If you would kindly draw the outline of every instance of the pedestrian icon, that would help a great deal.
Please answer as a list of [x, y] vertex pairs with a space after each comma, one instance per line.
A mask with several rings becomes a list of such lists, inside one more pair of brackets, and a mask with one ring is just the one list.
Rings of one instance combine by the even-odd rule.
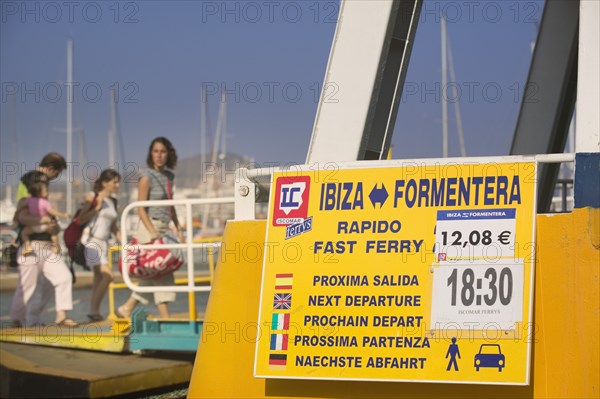
[[450, 360], [447, 367], [446, 371], [450, 371], [450, 370], [453, 364], [454, 366], [454, 370], [459, 371], [456, 359], [457, 355], [460, 360], [460, 353], [458, 345], [456, 343], [456, 337], [452, 337], [452, 344], [450, 344], [445, 358], [448, 358], [450, 355]]

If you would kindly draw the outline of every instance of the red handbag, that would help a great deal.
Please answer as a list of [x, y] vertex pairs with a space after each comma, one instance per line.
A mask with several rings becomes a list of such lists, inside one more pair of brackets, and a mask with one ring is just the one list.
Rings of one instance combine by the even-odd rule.
[[[158, 279], [176, 271], [182, 266], [184, 261], [183, 250], [179, 249], [170, 249], [166, 248], [160, 249], [139, 249], [137, 238], [132, 238], [129, 244], [125, 245], [129, 276], [141, 279]], [[147, 244], [168, 244], [179, 243], [178, 239], [169, 233], [167, 233]], [[157, 181], [165, 193], [168, 199], [171, 199], [171, 181], [167, 177], [167, 190], [162, 186], [156, 177], [152, 175]], [[169, 209], [172, 220], [178, 225], [177, 220], [173, 217], [174, 213], [174, 209], [172, 205]], [[119, 269], [122, 274], [123, 261], [119, 258]]]
[[[170, 249], [166, 248], [158, 249], [139, 249], [138, 242], [134, 237], [130, 242], [125, 245], [125, 254], [128, 266], [129, 276], [141, 279], [158, 279], [176, 271], [184, 264], [183, 251], [179, 249]], [[165, 234], [147, 244], [168, 244], [179, 243], [176, 239], [169, 234]], [[122, 274], [123, 260], [119, 259], [119, 268]]]

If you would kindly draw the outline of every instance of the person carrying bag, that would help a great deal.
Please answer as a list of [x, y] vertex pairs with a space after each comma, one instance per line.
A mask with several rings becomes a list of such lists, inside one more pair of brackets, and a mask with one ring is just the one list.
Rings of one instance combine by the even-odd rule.
[[83, 259], [75, 260], [93, 271], [93, 279], [91, 291], [90, 310], [88, 317], [91, 322], [98, 322], [105, 319], [100, 312], [100, 306], [114, 277], [109, 258], [110, 239], [113, 235], [120, 243], [120, 232], [118, 226], [118, 204], [115, 196], [119, 192], [121, 177], [115, 169], [104, 169], [94, 183], [93, 191], [86, 196], [86, 204], [80, 214], [81, 221], [84, 225], [80, 240], [76, 247], [80, 252], [75, 254], [80, 255], [82, 251]]
[[[168, 275], [173, 273], [183, 265], [184, 257], [183, 250], [163, 248], [157, 249], [140, 249], [138, 244], [145, 244], [139, 239], [148, 239], [147, 234], [148, 230], [140, 224], [138, 228], [136, 236], [132, 239], [126, 250], [127, 263], [130, 277], [135, 277], [139, 279], [160, 279]], [[147, 244], [159, 245], [166, 244], [173, 244], [182, 242], [173, 233], [168, 231], [157, 238], [152, 239]], [[149, 176], [154, 179], [159, 186], [163, 188], [168, 199], [172, 199], [171, 192], [172, 192], [170, 180], [167, 177], [167, 187], [166, 191], [154, 173]], [[176, 217], [174, 219], [175, 210], [173, 206], [169, 206], [170, 217], [178, 231], [180, 232], [181, 228]], [[120, 266], [121, 272], [123, 263], [120, 259]], [[161, 226], [159, 230], [164, 230], [164, 226]]]
[[[172, 198], [172, 186], [174, 179], [174, 175], [172, 171], [176, 166], [177, 158], [176, 152], [170, 141], [164, 137], [158, 137], [151, 142], [148, 152], [147, 161], [148, 169], [144, 170], [138, 182], [138, 200], [164, 200]], [[156, 206], [157, 207], [137, 208], [140, 221], [134, 237], [139, 244], [148, 244], [162, 237], [169, 229], [169, 224], [172, 220], [177, 229], [177, 236], [181, 242], [185, 241], [174, 207]], [[118, 315], [127, 319], [139, 302], [147, 306], [150, 302], [151, 296], [147, 293], [138, 293], [134, 292], [127, 301], [117, 309]], [[155, 292], [153, 296], [161, 318], [169, 318], [168, 303], [175, 301], [175, 292]], [[174, 276], [172, 272], [152, 279], [140, 279], [140, 286], [174, 286]]]

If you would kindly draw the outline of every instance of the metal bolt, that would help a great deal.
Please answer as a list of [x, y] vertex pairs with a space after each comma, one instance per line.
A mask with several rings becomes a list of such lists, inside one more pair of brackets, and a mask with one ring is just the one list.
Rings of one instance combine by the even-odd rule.
[[240, 187], [239, 192], [242, 197], [247, 197], [250, 191], [249, 187], [245, 185], [241, 186]]

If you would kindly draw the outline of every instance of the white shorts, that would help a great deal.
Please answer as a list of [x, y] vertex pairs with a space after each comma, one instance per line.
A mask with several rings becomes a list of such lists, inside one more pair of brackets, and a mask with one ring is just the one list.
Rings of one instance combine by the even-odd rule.
[[87, 267], [93, 267], [108, 264], [108, 245], [107, 241], [102, 240], [94, 238], [90, 238], [85, 244], [85, 253], [84, 251]]

